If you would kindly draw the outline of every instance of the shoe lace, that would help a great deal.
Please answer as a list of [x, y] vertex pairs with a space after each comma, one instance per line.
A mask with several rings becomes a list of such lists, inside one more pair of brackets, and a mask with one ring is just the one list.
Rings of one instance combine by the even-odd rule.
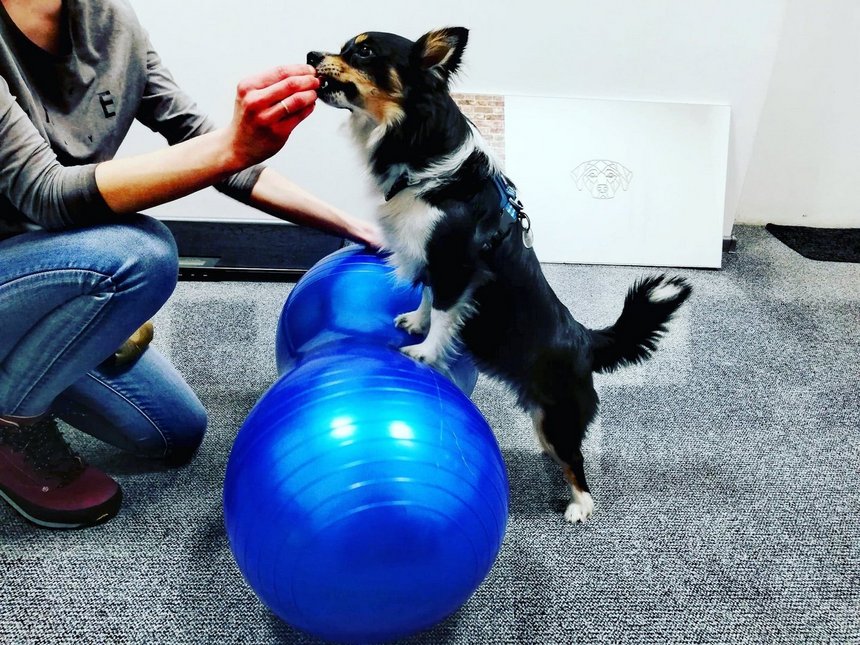
[[32, 425], [15, 427], [5, 427], [0, 424], [0, 441], [22, 454], [25, 460], [39, 472], [53, 477], [59, 480], [59, 485], [62, 486], [72, 482], [86, 469], [87, 465], [83, 458], [73, 451], [63, 436], [53, 417], [47, 417]]

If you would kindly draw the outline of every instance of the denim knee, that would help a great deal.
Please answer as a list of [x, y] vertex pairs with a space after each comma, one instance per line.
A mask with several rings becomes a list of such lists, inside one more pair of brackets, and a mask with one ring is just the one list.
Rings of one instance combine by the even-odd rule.
[[126, 216], [116, 227], [110, 227], [106, 234], [115, 240], [116, 247], [126, 254], [125, 259], [114, 278], [118, 281], [117, 288], [138, 289], [142, 308], [151, 311], [150, 315], [154, 314], [167, 300], [174, 290], [178, 279], [178, 254], [176, 244], [172, 234], [167, 227], [156, 219], [143, 215]]
[[57, 398], [52, 409], [55, 414], [74, 427], [99, 439], [136, 455], [162, 459], [170, 464], [179, 465], [189, 460], [196, 452], [204, 437], [207, 426], [207, 413], [202, 403], [170, 361], [154, 347], [149, 347], [135, 362], [121, 367], [101, 365], [76, 381]]
[[23, 415], [43, 413], [61, 393], [110, 355], [143, 323], [155, 315], [173, 293], [178, 277], [178, 261], [176, 245], [169, 230], [155, 219], [142, 215], [117, 216], [111, 223], [58, 231], [38, 231], [22, 234], [0, 243], [0, 284], [3, 296], [0, 300], [0, 315], [3, 319], [0, 347], [1, 368], [6, 376], [0, 389], [0, 412]]
[[204, 438], [208, 423], [207, 413], [200, 402], [196, 400], [193, 404], [186, 406], [181, 415], [174, 416], [169, 427], [162, 428], [167, 445], [163, 458], [168, 465], [175, 466], [180, 466], [191, 460], [199, 448]]
[[203, 441], [209, 420], [203, 405], [197, 400], [186, 401], [182, 407], [176, 407], [167, 411], [159, 424], [158, 431], [160, 436], [160, 440], [151, 437], [151, 441], [143, 441], [136, 446], [134, 451], [143, 456], [163, 459], [168, 466], [180, 466], [187, 463], [193, 458]]

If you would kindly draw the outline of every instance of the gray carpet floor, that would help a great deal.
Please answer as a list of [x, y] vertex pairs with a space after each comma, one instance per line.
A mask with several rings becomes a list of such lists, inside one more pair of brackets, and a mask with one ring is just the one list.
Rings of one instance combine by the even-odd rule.
[[[586, 442], [586, 467], [596, 502], [595, 516], [588, 525], [568, 526], [560, 516], [568, 494], [557, 469], [540, 454], [526, 417], [513, 411], [511, 395], [482, 376], [472, 397], [495, 431], [505, 456], [511, 484], [510, 521], [501, 553], [491, 573], [472, 598], [452, 618], [408, 643], [860, 643], [860, 265], [808, 261], [757, 227], [739, 227], [739, 252], [726, 256], [723, 271], [680, 271], [693, 282], [695, 292], [652, 362], [598, 380], [603, 408]], [[210, 411], [210, 429], [198, 458], [188, 467], [173, 472], [131, 458], [70, 431], [74, 446], [120, 481], [127, 497], [120, 515], [104, 526], [78, 532], [48, 532], [23, 523], [8, 507], [0, 507], [0, 643], [316, 643], [280, 622], [257, 601], [236, 568], [225, 537], [220, 497], [224, 470], [234, 436], [251, 407], [275, 377], [273, 342], [277, 318], [290, 284], [182, 283], [157, 320], [157, 346], [172, 358]], [[592, 327], [614, 322], [626, 290], [642, 268], [547, 265], [548, 278], [575, 316]]]

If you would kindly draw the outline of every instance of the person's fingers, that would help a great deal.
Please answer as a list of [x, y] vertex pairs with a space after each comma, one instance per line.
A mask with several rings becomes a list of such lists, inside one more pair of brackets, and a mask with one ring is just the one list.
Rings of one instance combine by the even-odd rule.
[[302, 112], [309, 107], [313, 106], [317, 98], [317, 93], [313, 90], [308, 90], [296, 93], [278, 101], [273, 105], [260, 113], [257, 120], [262, 124], [267, 125], [271, 125], [290, 118]]
[[315, 107], [315, 103], [312, 103], [299, 111], [292, 114], [287, 118], [274, 124], [272, 129], [276, 134], [285, 139], [289, 136], [296, 127], [312, 113]]
[[296, 64], [279, 66], [242, 80], [238, 85], [237, 90], [237, 94], [241, 97], [252, 91], [270, 86], [286, 78], [294, 76], [314, 76], [316, 73], [315, 68], [306, 64]]
[[283, 117], [282, 113], [279, 117], [266, 109], [277, 107], [280, 101], [284, 101], [289, 106], [291, 111], [296, 111], [305, 106], [301, 105], [291, 105], [292, 97], [298, 95], [307, 96], [301, 93], [318, 89], [319, 81], [316, 77], [301, 76], [289, 78], [267, 88], [253, 92], [247, 95], [244, 101], [244, 105], [249, 111], [259, 113], [265, 122]]

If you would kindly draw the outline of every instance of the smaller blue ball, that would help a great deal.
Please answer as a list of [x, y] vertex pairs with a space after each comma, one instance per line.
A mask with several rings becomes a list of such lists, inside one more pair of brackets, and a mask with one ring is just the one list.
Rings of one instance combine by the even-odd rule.
[[331, 341], [351, 337], [361, 337], [389, 347], [399, 347], [416, 341], [408, 333], [393, 324], [397, 315], [416, 309], [421, 301], [421, 287], [398, 281], [391, 268], [381, 256], [360, 246], [352, 245], [328, 255], [317, 263], [298, 281], [285, 302], [279, 322], [276, 346], [280, 374], [286, 372], [295, 358]]
[[[423, 339], [396, 327], [393, 321], [397, 316], [417, 309], [421, 303], [422, 286], [409, 284], [398, 280], [382, 255], [357, 245], [352, 245], [328, 255], [317, 263], [298, 281], [286, 300], [279, 319], [276, 337], [276, 359], [279, 375], [294, 369], [300, 360], [328, 343], [345, 339], [358, 339], [391, 348], [399, 348], [419, 342]], [[450, 363], [446, 374], [467, 396], [474, 390], [478, 372], [468, 352], [462, 352]]]

